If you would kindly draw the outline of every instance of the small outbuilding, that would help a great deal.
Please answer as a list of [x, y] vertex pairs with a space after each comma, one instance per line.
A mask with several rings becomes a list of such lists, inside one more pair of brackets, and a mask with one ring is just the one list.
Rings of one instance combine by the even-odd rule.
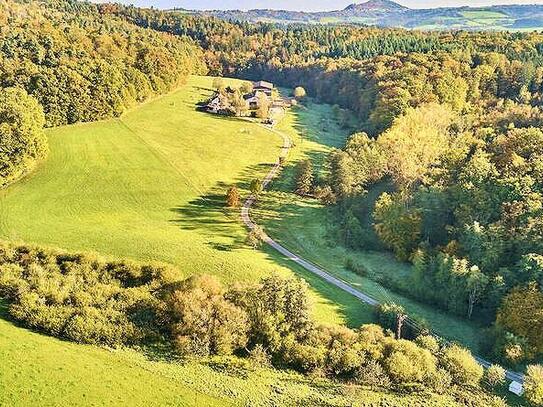
[[524, 390], [523, 391], [523, 386], [521, 383], [514, 381], [513, 380], [509, 386], [509, 390], [510, 392], [516, 394], [514, 395], [520, 396], [523, 394]]

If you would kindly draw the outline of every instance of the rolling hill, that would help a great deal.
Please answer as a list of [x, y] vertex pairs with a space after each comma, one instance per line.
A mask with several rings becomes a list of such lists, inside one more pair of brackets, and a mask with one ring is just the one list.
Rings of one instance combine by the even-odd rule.
[[239, 20], [255, 22], [294, 23], [351, 23], [372, 25], [386, 27], [400, 27], [414, 29], [441, 30], [512, 30], [519, 31], [543, 28], [543, 5], [509, 5], [485, 7], [463, 7], [416, 9], [411, 9], [400, 4], [389, 0], [370, 0], [366, 2], [348, 5], [345, 9], [322, 12], [304, 12], [281, 10], [262, 9], [244, 11], [236, 10], [230, 10], [226, 11], [218, 10], [190, 13], [209, 15], [228, 20]]

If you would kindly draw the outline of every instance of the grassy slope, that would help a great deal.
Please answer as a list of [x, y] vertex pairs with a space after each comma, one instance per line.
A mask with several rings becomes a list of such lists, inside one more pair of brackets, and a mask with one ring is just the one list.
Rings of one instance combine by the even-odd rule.
[[[451, 316], [432, 307], [423, 305], [397, 294], [377, 283], [375, 279], [397, 278], [401, 275], [407, 276], [411, 272], [409, 265], [396, 261], [390, 254], [379, 252], [365, 252], [348, 250], [336, 243], [338, 238], [333, 235], [335, 218], [331, 211], [312, 199], [302, 199], [292, 193], [294, 172], [293, 166], [295, 162], [305, 157], [310, 157], [319, 166], [323, 159], [324, 152], [341, 145], [344, 137], [330, 138], [329, 134], [339, 135], [343, 133], [332, 118], [333, 114], [328, 106], [312, 104], [307, 110], [297, 110], [294, 124], [287, 121], [281, 124], [287, 133], [294, 127], [305, 129], [306, 138], [302, 141], [296, 133], [290, 133], [296, 144], [290, 158], [289, 165], [281, 179], [272, 185], [272, 191], [264, 195], [263, 200], [255, 211], [255, 215], [272, 237], [293, 251], [334, 274], [381, 301], [393, 301], [401, 304], [412, 314], [427, 321], [432, 327], [442, 335], [465, 344], [475, 351], [479, 351], [480, 327], [462, 319]], [[346, 269], [344, 265], [348, 256], [364, 267], [373, 279], [362, 277]], [[346, 296], [341, 292], [337, 298]]]
[[[145, 261], [164, 261], [176, 265], [185, 276], [197, 273], [215, 274], [227, 283], [243, 279], [257, 279], [272, 272], [291, 274], [287, 267], [278, 265], [277, 258], [272, 255], [248, 249], [244, 244], [246, 232], [240, 221], [238, 211], [226, 211], [223, 204], [225, 191], [233, 182], [245, 188], [252, 178], [267, 173], [270, 163], [276, 160], [281, 142], [279, 137], [256, 125], [238, 120], [218, 117], [195, 111], [195, 104], [211, 94], [212, 78], [192, 77], [187, 87], [133, 110], [120, 119], [58, 128], [48, 131], [51, 154], [36, 173], [0, 194], [0, 237], [9, 240], [50, 245], [71, 250], [95, 251], [111, 257], [127, 257]], [[344, 321], [344, 309], [355, 310], [361, 307], [349, 298], [336, 304], [330, 301], [338, 292], [321, 284], [322, 294], [315, 295], [317, 317], [326, 322]], [[355, 325], [366, 320], [363, 313], [351, 312], [351, 320]]]
[[[62, 128], [51, 131], [52, 154], [37, 173], [3, 193], [0, 201], [1, 237], [77, 249], [94, 249], [114, 257], [130, 256], [141, 260], [158, 259], [176, 263], [185, 274], [196, 272], [214, 272], [227, 281], [239, 278], [255, 278], [272, 270], [288, 273], [285, 261], [273, 253], [248, 251], [239, 244], [245, 235], [236, 215], [224, 213], [221, 208], [223, 183], [247, 182], [255, 171], [265, 171], [258, 163], [272, 161], [277, 153], [278, 140], [270, 142], [270, 135], [252, 125], [195, 113], [193, 104], [207, 94], [211, 79], [194, 77], [187, 88], [131, 112], [120, 120]], [[455, 405], [450, 397], [430, 395], [418, 396], [384, 394], [307, 378], [296, 374], [265, 369], [249, 370], [238, 360], [213, 359], [199, 363], [182, 364], [159, 360], [135, 351], [113, 351], [68, 343], [20, 328], [5, 319], [5, 311], [0, 317], [0, 405], [230, 405], [351, 405], [355, 400], [364, 405]], [[346, 134], [332, 122], [330, 107], [315, 105], [297, 115], [289, 114], [281, 125], [303, 148], [296, 149], [293, 158], [300, 157], [302, 150], [323, 158], [321, 152], [342, 144]], [[306, 277], [316, 292], [318, 315], [322, 321], [338, 321], [347, 317], [352, 326], [372, 318], [368, 309], [317, 279], [298, 270]], [[318, 136], [318, 140], [301, 142], [296, 133], [305, 129]], [[188, 172], [193, 176], [190, 181], [184, 177]]]

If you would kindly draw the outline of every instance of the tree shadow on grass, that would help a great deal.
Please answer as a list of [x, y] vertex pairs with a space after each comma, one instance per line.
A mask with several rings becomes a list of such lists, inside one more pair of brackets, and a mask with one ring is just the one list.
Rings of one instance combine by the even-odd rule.
[[219, 251], [231, 251], [244, 246], [246, 234], [240, 232], [241, 219], [240, 214], [241, 208], [227, 208], [225, 202], [227, 189], [236, 184], [241, 193], [241, 205], [249, 194], [249, 186], [252, 179], [256, 177], [255, 174], [265, 174], [271, 167], [273, 163], [263, 163], [250, 166], [241, 172], [234, 182], [230, 184], [219, 182], [206, 193], [182, 205], [170, 209], [176, 216], [170, 221], [185, 230], [195, 231], [209, 239], [208, 245]]

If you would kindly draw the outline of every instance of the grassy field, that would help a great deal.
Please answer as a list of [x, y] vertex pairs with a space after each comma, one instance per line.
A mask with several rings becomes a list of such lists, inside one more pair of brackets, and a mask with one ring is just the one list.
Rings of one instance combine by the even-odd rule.
[[[119, 119], [57, 128], [48, 131], [51, 154], [36, 173], [0, 194], [0, 239], [41, 244], [72, 250], [93, 251], [112, 257], [126, 257], [144, 261], [160, 261], [175, 264], [185, 276], [204, 273], [216, 275], [227, 283], [243, 279], [256, 279], [274, 272], [286, 275], [292, 273], [272, 256], [247, 248], [244, 243], [246, 233], [237, 211], [226, 211], [223, 205], [226, 188], [235, 183], [245, 189], [253, 177], [262, 177], [277, 157], [281, 143], [278, 136], [254, 124], [233, 119], [223, 118], [195, 111], [195, 104], [211, 94], [212, 78], [193, 77], [184, 88], [131, 111]], [[352, 299], [345, 299], [347, 305], [331, 303], [330, 289], [326, 289], [326, 296], [314, 295], [317, 313], [326, 322], [344, 321], [343, 308], [353, 309]], [[364, 319], [357, 316], [354, 320], [358, 325]]]
[[[376, 281], [387, 280], [400, 280], [412, 273], [409, 264], [399, 262], [386, 252], [348, 250], [338, 243], [337, 229], [335, 225], [336, 219], [331, 209], [322, 206], [318, 201], [311, 199], [302, 199], [293, 193], [294, 167], [296, 162], [307, 157], [311, 158], [318, 172], [327, 151], [343, 145], [347, 131], [339, 128], [329, 107], [324, 105], [309, 104], [307, 109], [301, 109], [280, 124], [278, 128], [290, 134], [296, 145], [291, 154], [288, 165], [281, 178], [272, 184], [271, 190], [264, 195], [262, 200], [254, 211], [255, 216], [273, 238], [291, 250], [379, 300], [383, 302], [392, 301], [403, 305], [410, 314], [424, 320], [434, 329], [443, 336], [463, 343], [476, 352], [480, 352], [481, 327], [475, 324], [412, 300], [396, 293]], [[345, 268], [346, 259], [351, 259], [367, 271], [369, 277], [363, 277]], [[343, 298], [346, 294], [340, 293], [337, 299]], [[300, 133], [306, 136], [300, 139]], [[299, 129], [294, 133], [291, 129]]]
[[[233, 182], [245, 189], [252, 178], [263, 175], [277, 156], [281, 140], [275, 135], [251, 123], [211, 116], [195, 111], [195, 104], [210, 95], [211, 78], [193, 77], [185, 88], [140, 107], [115, 120], [60, 128], [48, 131], [52, 152], [36, 173], [0, 194], [0, 238], [60, 247], [71, 250], [93, 250], [113, 258], [127, 257], [144, 261], [157, 260], [175, 264], [184, 276], [196, 273], [216, 274], [225, 282], [253, 279], [275, 272], [285, 275], [299, 274], [309, 282], [315, 304], [315, 316], [322, 322], [346, 322], [353, 327], [372, 320], [371, 309], [290, 263], [267, 248], [261, 251], [248, 250], [243, 243], [246, 235], [237, 212], [228, 212], [223, 209], [224, 192]], [[7, 319], [5, 311], [0, 307], [0, 405], [188, 405], [315, 405], [348, 406], [356, 402], [362, 405], [456, 406], [451, 396], [387, 394], [269, 369], [254, 369], [241, 360], [220, 358], [188, 363], [166, 360], [160, 352], [117, 350], [113, 351], [61, 341], [20, 328]], [[318, 168], [331, 148], [342, 146], [349, 131], [338, 127], [331, 106], [308, 103], [307, 107], [289, 112], [278, 127], [289, 134], [296, 144], [283, 177], [274, 184], [274, 191], [265, 195], [257, 210], [272, 235], [313, 261], [324, 264], [329, 270], [370, 292], [395, 297], [411, 311], [420, 309], [454, 331], [470, 332], [468, 325], [393, 295], [368, 279], [361, 279], [343, 268], [344, 258], [347, 253], [326, 236], [327, 210], [314, 201], [299, 199], [289, 192], [293, 173], [291, 165], [303, 157], [311, 157]], [[375, 265], [397, 271], [403, 266], [381, 254], [374, 254]], [[370, 254], [359, 252], [360, 260], [371, 259]]]

